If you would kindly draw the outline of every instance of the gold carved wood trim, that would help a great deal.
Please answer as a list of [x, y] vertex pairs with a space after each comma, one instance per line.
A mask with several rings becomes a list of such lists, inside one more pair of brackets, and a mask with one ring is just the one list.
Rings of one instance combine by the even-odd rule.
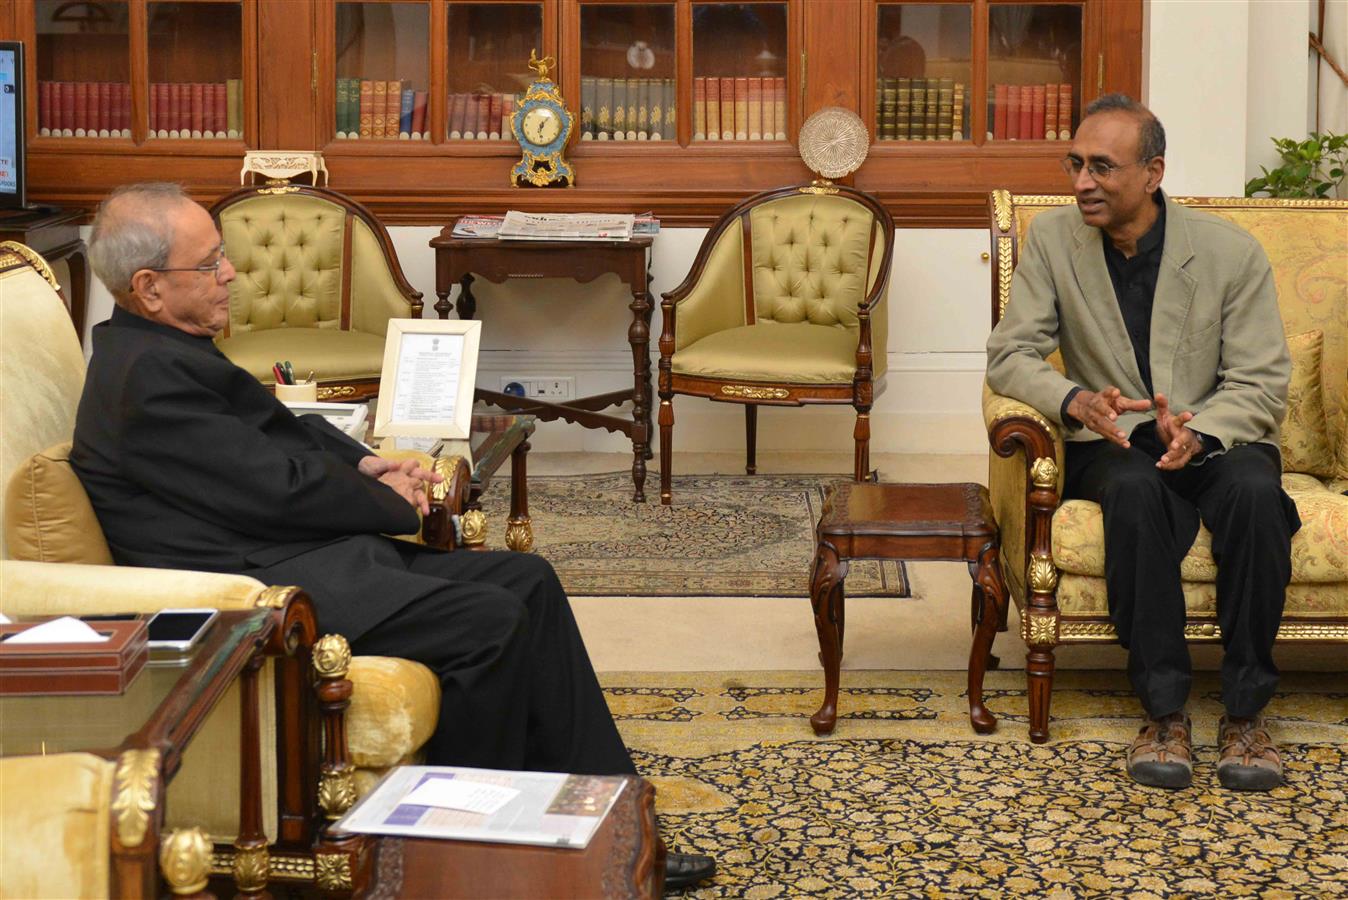
[[[312, 882], [315, 878], [315, 860], [309, 856], [279, 854], [270, 857], [269, 881], [289, 881]], [[211, 854], [210, 870], [211, 876], [230, 877], [233, 873], [236, 853], [232, 848], [227, 849], [217, 849]]]
[[211, 869], [211, 845], [204, 832], [200, 827], [172, 830], [162, 841], [159, 852], [159, 867], [174, 895], [192, 895], [204, 890], [208, 882]]
[[30, 265], [56, 291], [60, 292], [60, 286], [51, 268], [43, 257], [26, 245], [15, 241], [0, 242], [0, 270], [8, 269], [16, 265]]
[[[1277, 641], [1326, 642], [1348, 641], [1348, 623], [1312, 623], [1283, 621], [1279, 629]], [[1059, 640], [1063, 642], [1117, 642], [1117, 632], [1111, 623], [1105, 622], [1064, 620], [1059, 623]], [[1200, 642], [1215, 642], [1221, 639], [1220, 627], [1214, 622], [1186, 622], [1184, 632], [1186, 640]]]
[[346, 853], [321, 853], [316, 855], [315, 862], [315, 879], [320, 888], [330, 891], [341, 890], [350, 890], [353, 886], [350, 859]]
[[319, 678], [326, 680], [344, 679], [347, 675], [352, 654], [348, 643], [344, 637], [338, 634], [326, 634], [314, 644], [312, 651], [312, 665]]
[[114, 777], [114, 796], [112, 807], [115, 816], [118, 839], [123, 847], [138, 847], [143, 841], [156, 807], [160, 758], [160, 751], [156, 749], [126, 751], [119, 756]]
[[723, 395], [748, 399], [787, 399], [790, 395], [790, 391], [782, 388], [749, 386], [745, 385], [722, 385], [720, 391]]

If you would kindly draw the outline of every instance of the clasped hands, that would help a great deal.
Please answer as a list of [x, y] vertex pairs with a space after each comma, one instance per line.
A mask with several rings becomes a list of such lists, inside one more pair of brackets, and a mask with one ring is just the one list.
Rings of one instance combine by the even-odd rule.
[[1127, 435], [1117, 427], [1118, 414], [1126, 412], [1144, 412], [1156, 406], [1157, 436], [1167, 448], [1156, 464], [1162, 470], [1177, 470], [1187, 465], [1202, 448], [1202, 442], [1197, 433], [1185, 426], [1194, 417], [1192, 412], [1172, 413], [1165, 394], [1157, 393], [1152, 401], [1124, 397], [1119, 389], [1111, 386], [1097, 393], [1083, 389], [1074, 395], [1066, 411], [1084, 426], [1124, 448], [1131, 446]]
[[362, 474], [372, 477], [393, 489], [423, 515], [429, 514], [430, 508], [426, 484], [443, 482], [444, 478], [441, 474], [423, 468], [415, 458], [393, 460], [374, 455], [367, 455], [360, 460], [357, 467]]

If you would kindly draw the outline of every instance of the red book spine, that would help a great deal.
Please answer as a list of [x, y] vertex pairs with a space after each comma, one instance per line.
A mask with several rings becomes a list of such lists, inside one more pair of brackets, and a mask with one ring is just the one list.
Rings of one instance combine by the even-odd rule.
[[191, 137], [198, 138], [203, 136], [205, 118], [204, 83], [190, 83], [191, 96], [190, 107], [190, 123]]
[[475, 131], [477, 139], [487, 139], [489, 135], [491, 118], [490, 114], [491, 102], [491, 95], [485, 94], [477, 95], [476, 124]]
[[1023, 140], [1033, 139], [1037, 136], [1033, 129], [1033, 92], [1031, 86], [1023, 85], [1020, 88], [1020, 116], [1019, 137]]
[[1058, 140], [1058, 132], [1059, 84], [1047, 84], [1046, 89], [1045, 122], [1044, 137], [1048, 140]]
[[1005, 140], [1008, 136], [1008, 113], [1009, 93], [1007, 84], [995, 84], [994, 89], [994, 125], [993, 132], [995, 140]]
[[222, 138], [226, 136], [227, 128], [227, 115], [228, 100], [226, 83], [222, 82], [215, 85], [215, 129], [217, 137]]
[[76, 91], [75, 83], [66, 81], [59, 83], [59, 96], [57, 104], [58, 117], [62, 131], [62, 136], [69, 136], [73, 133], [75, 117]]
[[160, 91], [158, 99], [157, 128], [157, 137], [168, 137], [170, 131], [173, 126], [174, 107], [172, 93], [172, 85], [164, 83], [159, 85]]
[[73, 117], [76, 136], [84, 136], [86, 129], [88, 105], [88, 94], [89, 82], [76, 82], [75, 87], [75, 109]]
[[110, 82], [101, 82], [98, 87], [99, 91], [98, 106], [98, 117], [99, 135], [103, 137], [112, 136], [116, 125], [116, 116], [113, 95], [114, 84]]
[[1072, 84], [1059, 84], [1059, 120], [1058, 125], [1059, 129], [1058, 136], [1060, 140], [1070, 140], [1072, 135]]
[[168, 85], [168, 108], [167, 115], [164, 121], [169, 131], [169, 137], [178, 137], [183, 124], [181, 114], [183, 85], [175, 82]]
[[786, 77], [777, 77], [774, 81], [774, 122], [776, 130], [776, 140], [785, 140], [787, 127], [786, 109], [787, 103]]
[[39, 107], [38, 111], [39, 135], [49, 135], [51, 130], [51, 101], [52, 93], [50, 81], [39, 81]]
[[1020, 89], [1018, 85], [1007, 85], [1007, 96], [1006, 139], [1011, 140], [1020, 139]]
[[706, 136], [708, 140], [720, 140], [720, 77], [706, 77], [705, 82], [705, 89], [706, 97], [705, 106]]
[[500, 127], [503, 106], [501, 94], [494, 94], [488, 95], [488, 136], [493, 139], [501, 139]]
[[730, 77], [722, 77], [720, 81], [721, 140], [734, 140], [735, 136], [734, 127], [735, 79]]
[[1032, 113], [1031, 135], [1033, 139], [1038, 140], [1046, 139], [1045, 128], [1046, 109], [1045, 111], [1046, 97], [1045, 85], [1034, 85], [1032, 89], [1032, 96], [1033, 100]]
[[424, 91], [415, 91], [414, 96], [412, 119], [412, 130], [414, 135], [420, 135], [426, 130], [426, 115], [428, 92]]
[[463, 129], [466, 105], [465, 100], [465, 95], [461, 93], [455, 93], [450, 96], [450, 123], [449, 127], [451, 139], [461, 138]]

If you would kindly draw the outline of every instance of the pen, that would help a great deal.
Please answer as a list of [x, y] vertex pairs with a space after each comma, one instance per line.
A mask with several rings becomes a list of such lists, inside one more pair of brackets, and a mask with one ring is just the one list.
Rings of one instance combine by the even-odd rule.
[[306, 384], [307, 383], [313, 382], [314, 370], [310, 370], [305, 380]]
[[272, 370], [274, 374], [276, 383], [279, 384], [286, 384], [284, 373], [279, 362], [275, 362]]
[[291, 362], [287, 360], [284, 363], [284, 369], [287, 381], [286, 383], [291, 385], [295, 384]]

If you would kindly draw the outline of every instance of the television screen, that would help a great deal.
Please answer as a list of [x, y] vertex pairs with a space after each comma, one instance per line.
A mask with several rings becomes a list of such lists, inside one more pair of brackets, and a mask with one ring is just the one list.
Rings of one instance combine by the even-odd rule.
[[18, 42], [0, 42], [0, 209], [26, 206], [24, 158], [25, 122], [23, 45]]

